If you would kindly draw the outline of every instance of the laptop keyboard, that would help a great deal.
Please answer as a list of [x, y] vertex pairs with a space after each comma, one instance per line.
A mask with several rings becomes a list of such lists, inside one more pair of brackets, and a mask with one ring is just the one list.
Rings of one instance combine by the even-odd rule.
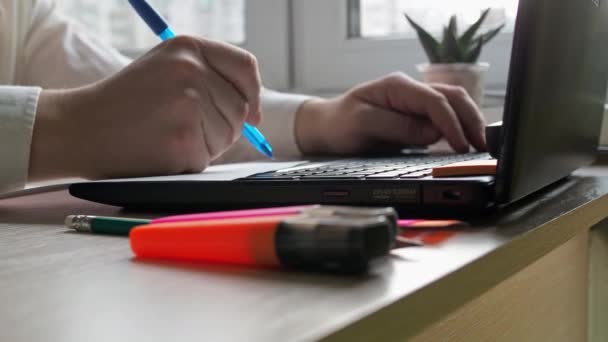
[[402, 157], [382, 159], [352, 159], [323, 163], [311, 163], [287, 169], [257, 174], [247, 177], [248, 180], [344, 180], [367, 179], [416, 179], [430, 176], [434, 167], [441, 166], [463, 161], [491, 159], [488, 153], [472, 153], [470, 154], [457, 154], [417, 157]]

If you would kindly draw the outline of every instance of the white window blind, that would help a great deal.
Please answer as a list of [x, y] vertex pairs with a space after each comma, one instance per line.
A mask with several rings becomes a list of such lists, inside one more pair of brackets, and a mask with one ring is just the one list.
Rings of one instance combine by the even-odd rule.
[[[148, 0], [170, 23], [175, 32], [179, 34], [190, 34], [224, 41], [238, 45], [251, 51], [258, 57], [265, 85], [277, 89], [285, 89], [289, 87], [289, 50], [288, 3], [284, 0], [257, 0], [253, 1], [239, 0]], [[55, 0], [60, 10], [80, 24], [85, 29], [130, 56], [137, 56], [159, 42], [133, 10], [127, 0]]]
[[[199, 35], [239, 44], [245, 43], [245, 7], [244, 0], [150, 0], [151, 4], [169, 21], [176, 32]], [[120, 49], [143, 49], [157, 44], [158, 40], [137, 16], [126, 0], [58, 0], [59, 7], [66, 13], [102, 39]]]

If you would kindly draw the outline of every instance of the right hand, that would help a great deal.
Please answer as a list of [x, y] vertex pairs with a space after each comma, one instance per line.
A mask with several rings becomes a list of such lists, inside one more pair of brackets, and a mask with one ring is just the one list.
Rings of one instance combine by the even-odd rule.
[[257, 126], [261, 120], [260, 98], [261, 82], [256, 59], [252, 54], [233, 46], [215, 41], [181, 36], [163, 43], [115, 75], [92, 85], [70, 90], [44, 90], [40, 97], [32, 141], [30, 161], [30, 181], [64, 177], [82, 177], [91, 179], [200, 172], [225, 151], [239, 138], [245, 121]]

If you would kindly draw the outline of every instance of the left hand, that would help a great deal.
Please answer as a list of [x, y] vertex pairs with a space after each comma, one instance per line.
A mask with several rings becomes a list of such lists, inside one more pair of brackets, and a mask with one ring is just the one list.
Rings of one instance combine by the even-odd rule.
[[356, 87], [334, 99], [316, 99], [306, 102], [297, 114], [296, 123], [296, 138], [304, 154], [356, 154], [368, 152], [379, 146], [403, 147], [407, 145], [429, 145], [435, 143], [444, 137], [455, 151], [462, 153], [468, 152], [471, 145], [479, 151], [486, 151], [485, 128], [485, 121], [480, 110], [462, 87], [436, 84], [429, 85], [416, 81], [402, 73], [395, 73], [378, 80], [369, 82]]

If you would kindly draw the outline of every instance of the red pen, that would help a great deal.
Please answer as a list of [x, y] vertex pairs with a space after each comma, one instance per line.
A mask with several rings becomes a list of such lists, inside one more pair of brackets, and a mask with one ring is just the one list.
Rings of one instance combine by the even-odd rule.
[[271, 267], [283, 266], [297, 268], [350, 272], [364, 271], [371, 259], [388, 254], [394, 242], [396, 228], [394, 223], [383, 216], [360, 219], [338, 218], [316, 218], [302, 215], [293, 217], [277, 216], [152, 224], [135, 227], [130, 234], [131, 248], [138, 258], [155, 259], [183, 260]]

